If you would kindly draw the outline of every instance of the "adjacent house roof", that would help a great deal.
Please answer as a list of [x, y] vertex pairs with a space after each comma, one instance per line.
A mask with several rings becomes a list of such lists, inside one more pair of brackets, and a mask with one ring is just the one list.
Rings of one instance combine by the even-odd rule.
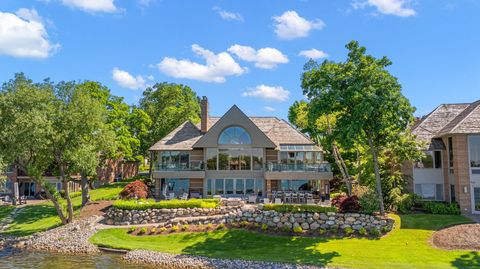
[[[248, 117], [278, 148], [282, 144], [314, 145], [315, 143], [287, 122], [276, 117]], [[200, 130], [200, 123], [195, 125], [188, 121], [186, 121], [166, 136], [152, 146], [149, 150], [191, 150], [193, 145], [204, 135]], [[209, 129], [216, 124], [220, 117], [208, 117], [208, 123]]]
[[412, 133], [417, 136], [417, 139], [428, 144], [430, 149], [444, 149], [443, 141], [433, 138], [438, 138], [448, 134], [455, 134], [462, 133], [466, 134], [471, 133], [480, 133], [480, 100], [473, 103], [447, 104], [443, 104], [439, 106], [430, 113], [422, 118], [412, 129]]

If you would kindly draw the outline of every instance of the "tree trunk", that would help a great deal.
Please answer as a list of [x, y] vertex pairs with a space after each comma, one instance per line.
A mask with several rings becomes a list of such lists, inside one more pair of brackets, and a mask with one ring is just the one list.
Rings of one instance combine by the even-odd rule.
[[356, 150], [357, 156], [357, 183], [360, 184], [361, 180], [361, 157], [360, 152], [358, 148], [358, 146]]
[[49, 190], [49, 188], [44, 185], [49, 183], [43, 182], [43, 180], [35, 179], [36, 184], [39, 184], [44, 189], [48, 199], [50, 199], [54, 205], [55, 208], [57, 212], [57, 214], [61, 220], [62, 224], [66, 224], [69, 222], [68, 221], [63, 212], [62, 208], [54, 194], [52, 194]]
[[[339, 150], [336, 144], [335, 139], [332, 139], [332, 152], [336, 163], [342, 175], [342, 176], [347, 188], [347, 195], [351, 197], [352, 188], [350, 178], [350, 174], [349, 176], [348, 170]], [[327, 132], [330, 136], [332, 133], [332, 131], [328, 115], [326, 115], [327, 125]]]
[[379, 201], [380, 213], [382, 215], [386, 214], [385, 213], [383, 198], [382, 188], [381, 183], [381, 179], [379, 169], [378, 159], [376, 147], [375, 149], [371, 136], [368, 136], [368, 141], [371, 151], [373, 159], [374, 168], [376, 183], [376, 187]]
[[74, 215], [72, 202], [69, 194], [68, 185], [68, 180], [66, 177], [63, 165], [59, 165], [60, 169], [60, 173], [62, 180], [62, 185], [65, 195], [65, 199], [67, 203], [67, 207], [68, 219], [67, 218], [68, 223], [71, 223], [73, 220], [73, 215]]
[[82, 207], [83, 207], [88, 203], [90, 199], [89, 192], [89, 188], [88, 179], [85, 173], [86, 172], [81, 172], [81, 182], [82, 200]]

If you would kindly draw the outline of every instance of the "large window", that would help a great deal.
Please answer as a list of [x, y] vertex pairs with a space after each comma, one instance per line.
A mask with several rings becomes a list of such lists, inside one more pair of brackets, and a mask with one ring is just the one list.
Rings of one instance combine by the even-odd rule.
[[170, 170], [185, 169], [189, 167], [189, 153], [184, 151], [162, 151], [161, 153], [160, 151], [159, 169], [162, 170]]
[[[226, 149], [218, 149], [218, 170], [261, 170], [263, 167], [263, 149], [259, 148], [236, 148], [230, 148]], [[212, 166], [208, 169], [213, 170], [214, 168], [212, 160]], [[215, 157], [211, 157], [212, 159]]]
[[453, 174], [454, 170], [453, 171], [454, 154], [453, 141], [452, 137], [448, 137], [448, 154], [449, 160], [448, 158], [449, 164], [449, 173]]
[[310, 165], [316, 164], [321, 162], [322, 157], [321, 152], [313, 152], [291, 151], [280, 151], [280, 164], [282, 165], [282, 169], [289, 170], [304, 170]]
[[441, 168], [442, 166], [441, 151], [428, 151], [424, 152], [425, 155], [423, 156], [421, 160], [415, 163], [415, 168]]
[[473, 174], [480, 174], [480, 135], [472, 135], [470, 136], [469, 137], [469, 145], [470, 165], [472, 173]]
[[423, 184], [415, 184], [414, 189], [415, 194], [416, 194], [427, 200], [443, 200], [443, 184], [435, 184], [425, 183]]
[[263, 196], [264, 180], [262, 179], [246, 179], [242, 178], [232, 179], [226, 178], [228, 179], [207, 179], [207, 194], [210, 195], [234, 196], [255, 195]]
[[189, 179], [169, 178], [167, 179], [166, 180], [166, 188], [167, 193], [174, 193], [175, 196], [180, 196], [184, 193], [188, 193], [189, 191], [190, 181]]
[[237, 144], [251, 144], [251, 140], [250, 136], [246, 130], [241, 127], [235, 126], [227, 128], [220, 134], [218, 141], [218, 144], [236, 145]]
[[207, 148], [206, 153], [207, 170], [216, 170], [217, 168], [217, 158], [218, 150], [215, 148]]

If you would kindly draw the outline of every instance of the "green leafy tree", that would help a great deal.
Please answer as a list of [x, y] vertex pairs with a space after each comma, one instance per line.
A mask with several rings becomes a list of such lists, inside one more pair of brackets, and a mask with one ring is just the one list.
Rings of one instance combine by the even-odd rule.
[[185, 121], [189, 120], [195, 123], [199, 122], [200, 107], [199, 103], [199, 99], [194, 91], [189, 87], [181, 84], [165, 83], [157, 83], [153, 87], [149, 87], [143, 92], [143, 96], [140, 101], [140, 106], [152, 120], [152, 124], [145, 143], [142, 146], [142, 151], [147, 151], [149, 147], [162, 138]]
[[385, 57], [378, 59], [370, 55], [366, 55], [366, 49], [360, 46], [355, 40], [345, 46], [349, 51], [347, 61], [338, 63], [325, 60], [321, 65], [311, 62], [305, 66], [305, 71], [302, 75], [302, 88], [310, 100], [314, 115], [336, 114], [335, 137], [340, 137], [343, 144], [353, 148], [356, 143], [368, 146], [373, 164], [376, 190], [379, 197], [381, 215], [385, 213], [382, 186], [382, 182], [379, 161], [379, 154], [393, 142], [402, 139], [408, 126], [413, 122], [413, 115], [414, 109], [406, 98], [401, 94], [401, 86], [395, 77], [390, 74], [386, 68], [391, 65], [391, 61]]
[[43, 174], [51, 165], [54, 161], [52, 151], [53, 146], [51, 138], [55, 135], [54, 122], [51, 116], [55, 114], [55, 98], [52, 83], [47, 80], [41, 83], [34, 83], [23, 74], [15, 74], [15, 78], [3, 84], [0, 94], [0, 135], [0, 158], [4, 163], [13, 164], [27, 173], [37, 185], [42, 186], [45, 191], [47, 196], [53, 203], [59, 217], [64, 225], [68, 221], [63, 211], [58, 192], [48, 183], [43, 178]]

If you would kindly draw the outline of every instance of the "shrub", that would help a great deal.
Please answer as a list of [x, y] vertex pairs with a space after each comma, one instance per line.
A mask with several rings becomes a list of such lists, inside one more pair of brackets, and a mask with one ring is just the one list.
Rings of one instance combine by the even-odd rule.
[[359, 199], [359, 204], [362, 212], [364, 213], [371, 214], [379, 211], [379, 203], [378, 196], [374, 191], [370, 190], [368, 190], [361, 195]]
[[76, 192], [74, 192], [69, 194], [71, 199], [72, 198], [78, 197], [82, 195], [82, 192], [80, 191]]
[[272, 210], [283, 213], [309, 212], [312, 213], [320, 213], [335, 212], [337, 211], [335, 207], [325, 207], [314, 205], [303, 205], [283, 204], [266, 204], [263, 206], [263, 210]]
[[303, 230], [301, 226], [296, 226], [293, 228], [293, 232], [296, 233], [302, 233], [303, 231]]
[[376, 228], [372, 228], [371, 230], [370, 228], [369, 234], [373, 236], [378, 236], [380, 235], [380, 231]]
[[418, 195], [408, 193], [410, 194], [404, 194], [398, 197], [397, 201], [395, 201], [396, 210], [401, 213], [407, 213], [411, 211], [414, 206], [420, 203], [421, 199], [422, 198]]
[[320, 235], [324, 235], [327, 231], [327, 230], [322, 228], [321, 229], [320, 228], [318, 232]]
[[148, 195], [148, 188], [146, 184], [141, 181], [137, 180], [129, 184], [128, 183], [120, 193], [120, 197], [124, 199], [146, 199]]
[[257, 228], [261, 227], [260, 226], [260, 224], [258, 223], [254, 223], [254, 227]]
[[174, 232], [176, 232], [181, 228], [177, 225], [175, 225], [171, 227], [171, 231]]
[[357, 196], [353, 195], [349, 197], [347, 196], [337, 196], [336, 198], [332, 199], [332, 205], [336, 206], [340, 212], [346, 213], [347, 212], [359, 212], [360, 208], [359, 200]]
[[130, 232], [128, 233], [132, 233], [136, 231], [137, 227], [135, 226], [131, 227], [130, 227], [128, 231]]
[[428, 202], [423, 202], [422, 206], [425, 211], [429, 213], [435, 214], [456, 215], [460, 215], [461, 213], [460, 209], [457, 203], [453, 203], [449, 204], [441, 202], [427, 201]]
[[366, 235], [367, 234], [367, 230], [363, 227], [359, 229], [358, 233], [361, 235]]
[[283, 226], [281, 227], [283, 228], [281, 228], [283, 232], [287, 233], [291, 231], [291, 228], [289, 226], [285, 225]]
[[249, 222], [244, 220], [245, 221], [241, 221], [240, 224], [241, 227], [247, 227], [249, 224]]
[[160, 233], [166, 232], [167, 230], [168, 229], [164, 227], [160, 227], [162, 228], [159, 228]]
[[268, 225], [266, 224], [262, 224], [261, 228], [264, 232], [265, 231], [268, 229]]
[[225, 228], [225, 224], [224, 223], [220, 223], [219, 225], [218, 223], [217, 229], [220, 230], [221, 230]]
[[389, 233], [391, 229], [389, 228], [391, 227], [386, 226], [384, 226], [381, 228], [381, 232], [384, 234], [388, 233], [388, 231]]
[[189, 229], [189, 225], [188, 224], [184, 224], [182, 227], [182, 230], [185, 231]]
[[117, 209], [130, 210], [137, 210], [158, 209], [167, 208], [165, 209], [184, 208], [217, 208], [220, 202], [219, 199], [201, 199], [179, 200], [164, 200], [157, 202], [151, 199], [147, 200], [118, 200], [113, 203], [113, 207]]
[[145, 176], [137, 175], [129, 178], [125, 178], [121, 180], [124, 182], [133, 182], [138, 180], [141, 181], [145, 181], [146, 177]]
[[151, 228], [150, 232], [151, 234], [155, 234], [157, 231], [158, 230], [154, 227], [152, 228]]
[[344, 233], [347, 235], [350, 235], [354, 233], [354, 230], [350, 227], [348, 227], [344, 229]]
[[138, 235], [139, 234], [146, 234], [147, 232], [147, 228], [146, 227], [142, 227], [139, 231]]
[[213, 224], [212, 223], [208, 223], [206, 228], [208, 229], [206, 230], [209, 230], [213, 228]]

